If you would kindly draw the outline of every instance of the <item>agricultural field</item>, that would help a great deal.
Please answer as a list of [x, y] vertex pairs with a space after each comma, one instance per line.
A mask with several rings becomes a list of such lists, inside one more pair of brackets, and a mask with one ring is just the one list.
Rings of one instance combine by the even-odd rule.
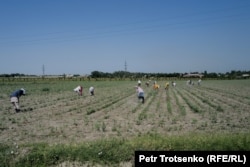
[[[185, 80], [177, 80], [176, 88], [171, 85], [168, 90], [163, 89], [166, 81], [158, 81], [157, 83], [161, 85], [159, 90], [153, 90], [152, 83], [148, 88], [145, 84], [146, 81], [142, 81], [142, 87], [145, 93], [145, 102], [143, 105], [137, 98], [135, 87], [138, 81], [32, 81], [23, 81], [17, 82], [13, 81], [0, 83], [0, 140], [1, 144], [12, 145], [16, 143], [23, 145], [30, 143], [48, 143], [49, 145], [64, 144], [75, 144], [103, 139], [110, 139], [115, 138], [124, 139], [128, 139], [146, 134], [160, 134], [164, 136], [170, 136], [194, 134], [249, 134], [250, 130], [250, 80], [203, 80], [199, 87], [195, 79], [195, 85], [187, 85]], [[27, 95], [20, 98], [21, 113], [15, 113], [9, 99], [10, 92], [21, 88], [25, 88]], [[83, 85], [83, 96], [79, 96], [72, 90], [79, 85]], [[95, 96], [90, 96], [87, 89], [91, 86], [95, 86]]]

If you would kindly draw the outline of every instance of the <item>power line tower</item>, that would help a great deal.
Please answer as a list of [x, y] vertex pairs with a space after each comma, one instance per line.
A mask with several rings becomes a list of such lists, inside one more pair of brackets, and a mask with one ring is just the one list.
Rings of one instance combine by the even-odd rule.
[[125, 66], [124, 64], [125, 68], [126, 73], [127, 71], [127, 63], [125, 59]]
[[43, 75], [44, 77], [45, 74], [45, 67], [44, 63], [42, 67]]

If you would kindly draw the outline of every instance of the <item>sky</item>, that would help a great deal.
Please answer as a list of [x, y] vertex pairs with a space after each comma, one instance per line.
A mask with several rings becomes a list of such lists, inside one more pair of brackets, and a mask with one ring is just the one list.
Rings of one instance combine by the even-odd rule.
[[0, 74], [18, 73], [32, 75], [49, 75], [78, 74], [82, 75], [89, 74], [93, 71], [109, 72], [122, 71], [126, 69], [130, 72], [161, 73], [209, 72], [224, 73], [233, 70], [250, 71], [250, 0], [244, 0], [87, 0], [0, 0]]

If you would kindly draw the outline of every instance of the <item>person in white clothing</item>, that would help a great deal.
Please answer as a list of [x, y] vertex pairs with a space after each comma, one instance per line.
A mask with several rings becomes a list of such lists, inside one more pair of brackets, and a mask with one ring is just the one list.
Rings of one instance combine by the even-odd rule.
[[77, 94], [78, 92], [78, 95], [82, 96], [83, 87], [81, 86], [77, 86], [74, 90]]
[[141, 86], [141, 82], [142, 81], [138, 80], [138, 86]]
[[198, 85], [202, 84], [201, 83], [201, 79], [198, 80]]
[[92, 85], [89, 89], [89, 92], [92, 97], [94, 94], [94, 87]]

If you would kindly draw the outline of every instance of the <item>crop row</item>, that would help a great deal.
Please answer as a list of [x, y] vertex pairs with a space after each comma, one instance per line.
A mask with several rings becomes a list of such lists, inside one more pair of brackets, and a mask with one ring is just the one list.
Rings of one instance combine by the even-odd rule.
[[[246, 90], [248, 90], [247, 84], [243, 84], [242, 89], [230, 89], [234, 86], [228, 82], [204, 81], [201, 86], [188, 86], [182, 81], [178, 81], [176, 87], [171, 86], [167, 91], [161, 86], [159, 90], [154, 90], [150, 87], [143, 86], [145, 93], [145, 102], [143, 105], [138, 99], [134, 87], [136, 83], [127, 81], [111, 82], [106, 81], [102, 82], [97, 82], [85, 83], [84, 92], [83, 96], [78, 96], [73, 90], [74, 86], [80, 84], [72, 82], [64, 82], [48, 84], [37, 84], [30, 83], [28, 91], [30, 93], [25, 97], [21, 97], [21, 106], [25, 111], [18, 114], [11, 113], [12, 107], [9, 102], [8, 95], [6, 89], [0, 100], [5, 101], [1, 107], [2, 112], [0, 116], [1, 122], [0, 126], [1, 138], [5, 142], [19, 139], [21, 142], [35, 141], [39, 142], [45, 140], [50, 143], [59, 142], [79, 142], [85, 140], [91, 140], [100, 138], [119, 137], [128, 137], [152, 132], [171, 135], [183, 133], [194, 132], [210, 133], [215, 131], [230, 132], [248, 131], [250, 123], [250, 107]], [[90, 96], [86, 89], [91, 85], [95, 85], [96, 89], [96, 96]], [[11, 85], [12, 88], [23, 85]], [[158, 83], [164, 85], [164, 81]], [[223, 83], [228, 86], [223, 87]], [[240, 92], [245, 92], [242, 96]]]

